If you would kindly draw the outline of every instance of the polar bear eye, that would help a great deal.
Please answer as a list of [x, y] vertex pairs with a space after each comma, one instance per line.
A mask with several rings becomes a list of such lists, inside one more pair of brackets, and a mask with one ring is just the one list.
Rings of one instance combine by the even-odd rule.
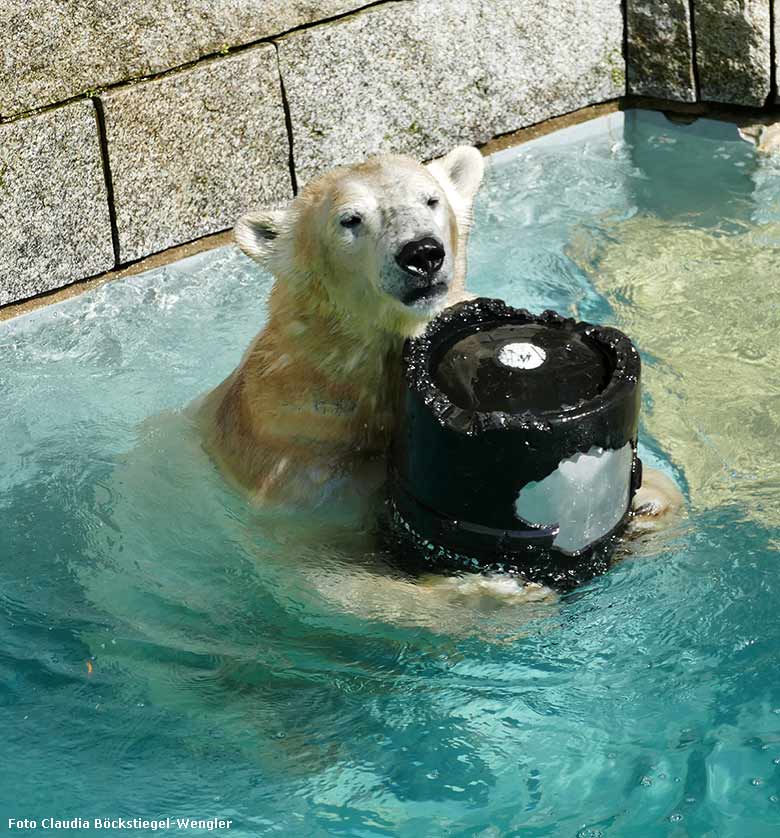
[[439, 198], [435, 196], [432, 196], [427, 199], [427, 206], [431, 208], [436, 208], [439, 204]]
[[356, 214], [352, 214], [347, 216], [346, 216], [340, 220], [340, 224], [344, 227], [350, 229], [356, 228], [362, 223], [362, 219], [360, 215]]

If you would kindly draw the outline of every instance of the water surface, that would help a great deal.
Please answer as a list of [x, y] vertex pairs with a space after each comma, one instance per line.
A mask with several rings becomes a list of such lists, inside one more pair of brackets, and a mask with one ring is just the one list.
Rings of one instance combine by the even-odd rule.
[[373, 540], [332, 508], [308, 517], [262, 515], [225, 486], [175, 413], [230, 372], [263, 322], [270, 279], [230, 246], [107, 286], [0, 326], [0, 722], [4, 744], [0, 775], [0, 823], [8, 817], [220, 817], [233, 819], [229, 835], [340, 836], [775, 836], [780, 828], [780, 580], [778, 576], [778, 312], [772, 265], [778, 242], [779, 171], [722, 124], [674, 125], [657, 114], [634, 115], [536, 144], [495, 161], [478, 203], [471, 252], [470, 289], [539, 311], [546, 307], [626, 328], [640, 345], [646, 367], [644, 458], [674, 473], [690, 497], [687, 523], [640, 546], [638, 555], [553, 607], [521, 615], [515, 607], [474, 608], [456, 598], [423, 620], [413, 596], [398, 605], [366, 584]]

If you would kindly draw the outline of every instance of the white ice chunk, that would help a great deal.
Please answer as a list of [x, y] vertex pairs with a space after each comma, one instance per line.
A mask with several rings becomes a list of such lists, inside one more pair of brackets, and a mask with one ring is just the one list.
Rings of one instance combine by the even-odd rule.
[[633, 453], [630, 441], [619, 450], [608, 450], [593, 446], [589, 451], [561, 461], [557, 469], [541, 481], [527, 484], [518, 495], [515, 507], [517, 516], [525, 523], [535, 525], [559, 525], [560, 529], [553, 543], [556, 548], [569, 553], [577, 552], [605, 535], [616, 526], [628, 508]]

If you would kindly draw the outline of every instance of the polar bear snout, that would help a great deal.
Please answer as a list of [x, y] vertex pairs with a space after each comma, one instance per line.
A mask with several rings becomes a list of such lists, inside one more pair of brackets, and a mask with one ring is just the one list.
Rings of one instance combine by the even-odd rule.
[[428, 236], [421, 239], [407, 242], [396, 255], [396, 262], [403, 270], [414, 278], [432, 282], [435, 275], [441, 268], [446, 254], [442, 243], [436, 238]]
[[446, 258], [445, 245], [435, 236], [425, 236], [406, 242], [397, 253], [395, 261], [402, 271], [398, 285], [398, 298], [404, 305], [417, 307], [433, 301], [448, 291], [450, 276], [441, 270]]

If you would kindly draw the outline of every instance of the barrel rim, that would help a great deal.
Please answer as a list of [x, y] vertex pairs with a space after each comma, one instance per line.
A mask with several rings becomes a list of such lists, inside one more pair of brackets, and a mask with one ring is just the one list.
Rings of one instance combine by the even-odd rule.
[[[473, 434], [491, 430], [522, 430], [566, 425], [605, 411], [622, 399], [631, 397], [639, 386], [641, 365], [639, 353], [629, 337], [614, 327], [597, 325], [565, 317], [550, 309], [537, 316], [524, 308], [516, 308], [499, 299], [480, 297], [452, 305], [431, 320], [422, 334], [406, 341], [402, 358], [403, 375], [408, 389], [421, 398], [440, 424], [453, 430]], [[528, 323], [565, 328], [582, 334], [599, 345], [614, 361], [614, 369], [607, 385], [597, 394], [569, 411], [529, 409], [520, 414], [511, 414], [500, 411], [480, 411], [457, 406], [434, 382], [429, 365], [443, 339], [452, 340], [453, 325], [457, 335], [487, 321], [504, 321], [524, 324]]]

